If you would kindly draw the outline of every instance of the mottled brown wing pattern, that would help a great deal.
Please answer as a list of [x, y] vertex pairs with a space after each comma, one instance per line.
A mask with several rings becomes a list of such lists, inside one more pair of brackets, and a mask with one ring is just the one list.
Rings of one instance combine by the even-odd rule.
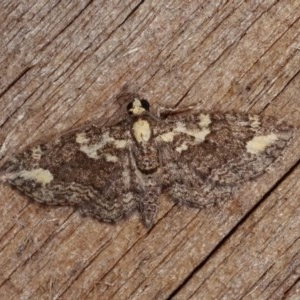
[[128, 149], [131, 134], [126, 130], [127, 122], [123, 122], [119, 125], [111, 128], [98, 128], [93, 126], [82, 131], [67, 134], [52, 142], [38, 145], [14, 157], [2, 167], [6, 174], [6, 181], [28, 196], [38, 202], [50, 205], [73, 205], [80, 209], [84, 214], [89, 215], [106, 222], [114, 222], [128, 215], [136, 209], [139, 192], [132, 166]]
[[127, 106], [129, 118], [111, 127], [102, 128], [91, 126], [68, 133], [55, 140], [35, 146], [13, 157], [0, 168], [0, 181], [9, 183], [31, 198], [38, 202], [51, 205], [73, 205], [83, 213], [94, 217], [101, 221], [114, 222], [129, 215], [135, 210], [139, 211], [144, 225], [149, 228], [152, 226], [158, 209], [158, 198], [161, 193], [166, 193], [170, 199], [176, 202], [200, 208], [229, 199], [240, 184], [261, 174], [272, 165], [293, 138], [293, 127], [284, 123], [278, 123], [271, 117], [260, 118], [256, 115], [239, 114], [235, 113], [224, 114], [194, 113], [192, 109], [187, 113], [180, 114], [170, 111], [159, 119], [149, 112], [149, 103], [145, 100], [136, 97]]
[[193, 115], [175, 115], [161, 121], [156, 129], [156, 138], [161, 154], [163, 173], [162, 186], [164, 191], [176, 202], [197, 207], [202, 207], [229, 199], [238, 186], [247, 180], [255, 178], [262, 174], [280, 155], [292, 138], [293, 134], [292, 126], [282, 123], [277, 124], [275, 119], [271, 117], [262, 118], [258, 115], [236, 114], [211, 114], [201, 113]]

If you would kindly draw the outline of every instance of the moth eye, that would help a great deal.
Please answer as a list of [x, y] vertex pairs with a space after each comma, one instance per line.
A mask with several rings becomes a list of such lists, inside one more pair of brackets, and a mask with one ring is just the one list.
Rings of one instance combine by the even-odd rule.
[[129, 102], [131, 103], [128, 103], [127, 108], [127, 110], [129, 114], [133, 114], [134, 113], [130, 110], [133, 108], [133, 102]]
[[142, 107], [147, 111], [149, 111], [150, 107], [150, 105], [148, 101], [144, 99], [142, 99], [141, 102]]

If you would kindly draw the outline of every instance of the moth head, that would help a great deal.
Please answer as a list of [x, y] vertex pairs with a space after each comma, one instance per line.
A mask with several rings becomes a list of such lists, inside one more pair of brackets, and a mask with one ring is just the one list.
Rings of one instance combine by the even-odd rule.
[[144, 114], [147, 112], [149, 112], [150, 106], [149, 102], [148, 101], [144, 99], [134, 98], [134, 100], [130, 102], [127, 106], [127, 110], [130, 115], [139, 116]]

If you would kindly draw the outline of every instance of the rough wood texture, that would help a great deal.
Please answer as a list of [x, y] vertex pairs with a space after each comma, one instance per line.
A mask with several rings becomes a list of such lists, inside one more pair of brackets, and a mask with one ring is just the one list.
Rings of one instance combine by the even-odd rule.
[[[300, 120], [299, 99], [300, 81], [300, 9], [298, 1], [174, 1], [14, 1], [1, 1], [0, 8], [1, 59], [0, 78], [0, 146], [1, 163], [10, 155], [33, 142], [93, 120], [103, 124], [122, 117], [122, 108], [116, 96], [124, 89], [140, 93], [153, 103], [166, 106], [200, 104], [205, 109], [248, 111], [274, 115], [299, 126]], [[157, 225], [148, 233], [136, 217], [113, 226], [82, 218], [70, 208], [42, 207], [31, 202], [6, 186], [0, 185], [0, 299], [7, 299], [233, 299], [300, 299], [300, 257], [300, 217], [299, 152], [300, 143], [299, 134], [274, 172], [244, 186], [237, 197], [223, 206], [204, 211], [177, 207], [162, 197]]]

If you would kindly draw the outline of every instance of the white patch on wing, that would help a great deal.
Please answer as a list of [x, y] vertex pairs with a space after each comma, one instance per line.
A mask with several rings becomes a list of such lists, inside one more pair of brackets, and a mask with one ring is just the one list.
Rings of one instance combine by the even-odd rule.
[[104, 148], [107, 144], [112, 143], [116, 146], [117, 149], [125, 148], [127, 143], [126, 140], [117, 140], [111, 137], [110, 137], [108, 133], [104, 133], [101, 138], [101, 139], [98, 143], [90, 144], [89, 146], [90, 139], [86, 137], [85, 133], [80, 133], [76, 135], [76, 142], [80, 144], [80, 151], [84, 152], [87, 156], [93, 159], [99, 159], [99, 156], [98, 151]]
[[114, 140], [114, 145], [115, 143], [116, 148], [121, 149], [126, 147], [127, 143], [127, 141], [125, 140]]
[[262, 136], [257, 136], [253, 137], [253, 139], [247, 142], [246, 148], [248, 153], [255, 154], [259, 154], [265, 151], [265, 149], [274, 143], [278, 138], [276, 134], [273, 133], [268, 135]]
[[97, 159], [99, 158], [98, 151], [99, 150], [103, 147], [100, 143], [96, 143], [98, 144], [90, 145], [83, 145], [80, 147], [80, 151], [84, 152], [87, 156], [93, 159]]
[[172, 130], [171, 132], [161, 134], [160, 136], [159, 134], [159, 139], [160, 139], [165, 142], [172, 142], [174, 138], [175, 134]]
[[200, 143], [204, 141], [207, 135], [211, 132], [210, 129], [206, 128], [205, 128], [200, 131], [195, 131], [190, 134], [195, 137], [195, 141], [196, 143]]
[[100, 142], [98, 144], [100, 148], [100, 149], [104, 147], [108, 144], [116, 140], [108, 135], [110, 134], [108, 133], [104, 133], [102, 136], [102, 138]]
[[176, 149], [175, 150], [180, 153], [183, 151], [187, 150], [188, 148], [188, 146], [186, 142], [182, 143], [180, 146], [176, 147]]
[[87, 137], [85, 132], [79, 132], [81, 133], [77, 133], [76, 136], [76, 142], [80, 144], [85, 144], [89, 143], [90, 139]]
[[14, 179], [18, 177], [21, 177], [26, 180], [33, 180], [43, 185], [44, 187], [47, 183], [48, 184], [53, 180], [53, 176], [51, 172], [49, 170], [41, 168], [36, 168], [38, 169], [27, 170], [23, 170], [16, 173], [12, 174], [12, 179]]
[[106, 161], [109, 162], [117, 162], [118, 161], [118, 157], [114, 155], [109, 154], [105, 154]]
[[[200, 143], [204, 141], [207, 135], [211, 132], [209, 128], [208, 127], [202, 127], [202, 129], [188, 129], [183, 122], [177, 122], [175, 127], [172, 131], [165, 133], [162, 134], [158, 136], [158, 139], [163, 141], [166, 142], [173, 142], [175, 136], [180, 133], [183, 133], [187, 135], [192, 136], [195, 138], [195, 143]], [[208, 126], [210, 123], [210, 118], [204, 115], [203, 115], [202, 124], [206, 126], [207, 125]], [[200, 125], [201, 120], [198, 124]]]
[[177, 132], [182, 132], [186, 130], [186, 125], [182, 122], [178, 121], [177, 123], [176, 121], [176, 126], [174, 131]]
[[200, 143], [204, 141], [206, 136], [210, 133], [210, 129], [206, 128], [200, 129], [202, 130], [196, 129], [188, 129], [184, 127], [177, 127], [176, 129], [175, 127], [175, 132], [183, 133], [194, 137], [196, 143]]
[[205, 128], [209, 127], [209, 126], [211, 123], [211, 119], [209, 114], [201, 114], [200, 117], [200, 122], [198, 123], [200, 127]]

